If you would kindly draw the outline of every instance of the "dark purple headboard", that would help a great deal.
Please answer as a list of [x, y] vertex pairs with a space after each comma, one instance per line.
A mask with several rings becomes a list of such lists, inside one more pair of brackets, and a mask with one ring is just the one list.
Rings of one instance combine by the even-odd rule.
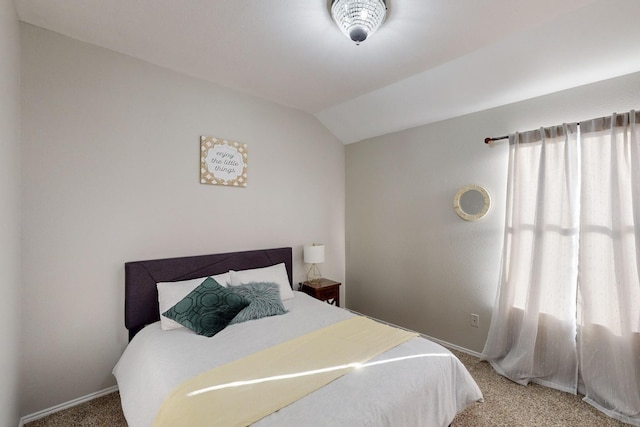
[[282, 248], [257, 250], [219, 254], [141, 261], [129, 262], [125, 263], [125, 325], [129, 332], [130, 341], [135, 334], [145, 326], [160, 320], [156, 282], [164, 282], [179, 281], [219, 274], [232, 270], [241, 270], [265, 267], [285, 262], [290, 285], [292, 284], [292, 248]]

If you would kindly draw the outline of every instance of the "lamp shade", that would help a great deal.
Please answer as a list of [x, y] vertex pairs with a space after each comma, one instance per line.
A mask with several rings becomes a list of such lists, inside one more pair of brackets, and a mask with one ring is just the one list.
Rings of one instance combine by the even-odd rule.
[[312, 264], [316, 264], [323, 263], [325, 259], [325, 246], [321, 244], [315, 244], [311, 245], [305, 245], [303, 253], [304, 263]]
[[333, 0], [331, 8], [331, 14], [334, 20], [342, 32], [349, 38], [357, 44], [361, 43], [376, 31], [382, 23], [386, 15], [386, 6], [384, 0]]

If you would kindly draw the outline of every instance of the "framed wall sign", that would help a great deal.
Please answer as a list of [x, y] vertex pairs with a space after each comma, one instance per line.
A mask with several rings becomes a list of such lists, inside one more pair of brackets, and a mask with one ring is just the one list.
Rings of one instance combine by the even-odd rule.
[[222, 185], [236, 187], [247, 187], [247, 170], [248, 156], [247, 145], [233, 141], [207, 136], [201, 136], [200, 145], [201, 150], [200, 169], [200, 183], [205, 184]]

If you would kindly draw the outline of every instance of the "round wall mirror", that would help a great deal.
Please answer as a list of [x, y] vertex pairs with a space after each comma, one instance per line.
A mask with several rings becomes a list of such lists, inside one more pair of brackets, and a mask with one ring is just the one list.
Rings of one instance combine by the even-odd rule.
[[483, 186], [471, 184], [460, 188], [454, 197], [453, 207], [459, 217], [467, 221], [477, 221], [486, 215], [490, 207], [490, 196], [487, 190]]

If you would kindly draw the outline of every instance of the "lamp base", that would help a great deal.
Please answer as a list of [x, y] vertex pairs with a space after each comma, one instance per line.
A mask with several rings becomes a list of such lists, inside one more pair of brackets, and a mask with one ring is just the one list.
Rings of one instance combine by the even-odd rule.
[[319, 282], [320, 278], [322, 277], [319, 269], [317, 265], [318, 264], [311, 264], [311, 266], [308, 271], [307, 274], [307, 281], [311, 283], [315, 283]]

